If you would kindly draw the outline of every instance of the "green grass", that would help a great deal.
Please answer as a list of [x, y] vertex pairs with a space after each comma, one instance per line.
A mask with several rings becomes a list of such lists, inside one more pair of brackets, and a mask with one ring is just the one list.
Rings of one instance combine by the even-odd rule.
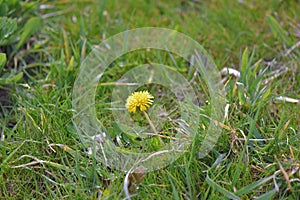
[[[8, 61], [3, 72], [12, 71], [17, 74], [23, 72], [23, 78], [9, 85], [0, 85], [1, 90], [5, 89], [10, 94], [10, 104], [1, 102], [0, 123], [0, 133], [2, 137], [0, 144], [0, 199], [98, 199], [122, 199], [126, 197], [123, 191], [125, 173], [107, 167], [98, 160], [86, 154], [87, 150], [81, 141], [72, 122], [73, 113], [71, 96], [75, 79], [79, 71], [80, 64], [95, 45], [119, 32], [138, 27], [164, 27], [177, 30], [198, 41], [211, 55], [219, 69], [229, 67], [237, 69], [241, 74], [239, 80], [229, 75], [223, 85], [229, 107], [227, 120], [225, 119], [221, 136], [212, 151], [202, 159], [199, 152], [203, 134], [207, 121], [203, 120], [199, 128], [199, 134], [191, 146], [190, 150], [169, 166], [159, 170], [147, 173], [134, 192], [132, 199], [255, 199], [300, 199], [300, 153], [299, 149], [300, 135], [300, 104], [275, 100], [280, 96], [300, 99], [300, 46], [287, 53], [300, 39], [300, 8], [299, 1], [288, 1], [270, 0], [262, 2], [232, 1], [219, 0], [211, 1], [174, 1], [168, 0], [159, 2], [138, 0], [134, 1], [78, 1], [64, 0], [30, 4], [22, 3], [24, 9], [12, 14], [19, 19], [18, 27], [24, 27], [24, 22], [35, 16], [42, 18], [42, 27], [21, 45], [16, 41], [8, 46], [0, 46], [0, 53], [6, 53]], [[174, 62], [168, 53], [156, 51], [136, 51], [123, 56], [114, 62], [104, 74], [103, 82], [114, 82], [130, 69], [144, 63], [158, 62], [174, 66]], [[107, 85], [97, 87], [96, 101], [97, 115], [113, 138], [121, 136], [121, 142], [131, 145], [136, 149], [140, 143], [127, 136], [114, 124], [109, 102], [113, 86]], [[189, 66], [175, 55], [178, 71], [190, 81]], [[48, 9], [39, 9], [38, 4], [49, 5]], [[194, 87], [205, 94], [206, 88], [204, 83], [204, 88]], [[152, 140], [148, 149], [157, 148]], [[157, 92], [157, 87], [152, 86], [153, 94]], [[166, 106], [172, 105], [170, 99]], [[203, 109], [210, 109], [205, 104]]]

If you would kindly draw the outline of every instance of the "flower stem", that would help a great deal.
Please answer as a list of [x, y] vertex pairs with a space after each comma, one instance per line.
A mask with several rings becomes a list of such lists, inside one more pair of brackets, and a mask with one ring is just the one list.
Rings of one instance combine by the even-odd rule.
[[[156, 130], [156, 129], [151, 120], [149, 117], [149, 115], [144, 111], [142, 111], [148, 122], [155, 135], [159, 135], [157, 131]], [[164, 143], [160, 137], [159, 138], [162, 143]]]

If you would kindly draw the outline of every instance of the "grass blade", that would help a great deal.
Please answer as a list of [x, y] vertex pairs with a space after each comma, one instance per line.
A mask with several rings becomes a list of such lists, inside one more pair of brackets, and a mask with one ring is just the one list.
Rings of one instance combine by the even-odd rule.
[[42, 28], [42, 20], [38, 17], [32, 17], [32, 18], [28, 20], [24, 27], [22, 31], [23, 31], [20, 37], [19, 43], [17, 45], [17, 49], [19, 49], [25, 42], [30, 36], [38, 31]]
[[282, 42], [284, 44], [291, 44], [291, 42], [287, 36], [286, 32], [284, 30], [280, 25], [272, 16], [268, 15], [266, 19], [267, 19], [267, 22], [270, 27], [276, 38]]
[[172, 190], [173, 196], [175, 200], [180, 200], [180, 198], [177, 190], [175, 186], [173, 180], [172, 182], [172, 178], [169, 174], [169, 180], [172, 186]]
[[6, 64], [7, 59], [6, 58], [6, 54], [2, 53], [0, 53], [0, 74]]
[[270, 176], [255, 182], [241, 189], [234, 193], [237, 195], [240, 195], [245, 194], [251, 191], [255, 188], [260, 186], [272, 179], [273, 179], [273, 176], [274, 175]]
[[258, 197], [257, 200], [268, 200], [273, 199], [273, 197], [276, 193], [277, 192], [276, 189], [274, 189]]
[[231, 192], [223, 188], [212, 180], [213, 179], [210, 179], [208, 175], [207, 173], [206, 180], [208, 184], [219, 192], [226, 196], [228, 198], [235, 200], [240, 200], [240, 198], [238, 196]]

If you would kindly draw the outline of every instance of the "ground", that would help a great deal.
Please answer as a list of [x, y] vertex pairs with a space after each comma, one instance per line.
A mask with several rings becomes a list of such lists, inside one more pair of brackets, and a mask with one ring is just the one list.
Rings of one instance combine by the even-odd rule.
[[[2, 44], [0, 39], [0, 53], [6, 53], [7, 63], [0, 75], [0, 99], [1, 103], [0, 124], [0, 199], [126, 199], [123, 183], [129, 180], [131, 199], [300, 199], [300, 152], [299, 148], [300, 136], [300, 72], [299, 68], [300, 52], [300, 5], [298, 0], [284, 1], [275, 0], [261, 1], [227, 1], [223, 0], [203, 1], [177, 0], [153, 1], [143, 0], [125, 1], [85, 0], [79, 1], [64, 0], [51, 1], [7, 3], [8, 9], [5, 15], [5, 1], [0, 3], [1, 15], [17, 19], [16, 37], [8, 44]], [[173, 29], [191, 37], [204, 47], [215, 63], [218, 70], [224, 72], [222, 88], [226, 94], [226, 117], [221, 121], [213, 122], [223, 130], [213, 149], [204, 158], [200, 156], [201, 137], [196, 137], [188, 150], [177, 160], [164, 168], [144, 174], [126, 174], [103, 164], [98, 158], [88, 154], [88, 148], [81, 139], [73, 123], [72, 90], [82, 62], [95, 46], [105, 39], [123, 31], [142, 27], [161, 27]], [[206, 93], [207, 85], [201, 82], [201, 76], [193, 78], [189, 64], [175, 55], [148, 49], [129, 53], [119, 58], [109, 66], [97, 88], [95, 99], [98, 120], [102, 121], [113, 142], [125, 151], [137, 151], [140, 147], [141, 141], [130, 134], [122, 132], [115, 122], [110, 103], [112, 90], [116, 81], [127, 72], [140, 64], [160, 62], [172, 66], [174, 70], [189, 79], [203, 101], [198, 104], [205, 112], [210, 109], [210, 98]], [[171, 109], [175, 106], [172, 95], [164, 96], [169, 91], [162, 87], [149, 84], [140, 89], [148, 89], [163, 105], [165, 109]], [[145, 150], [151, 150], [162, 147], [158, 137], [152, 137]], [[200, 136], [204, 133], [209, 123], [209, 119], [202, 119], [196, 134]], [[9, 72], [23, 77], [7, 82], [4, 75]], [[138, 113], [132, 118], [138, 120], [144, 117]], [[155, 122], [160, 120], [150, 113], [150, 118]], [[140, 125], [147, 123], [147, 120], [139, 120]], [[235, 74], [228, 75], [229, 67]], [[165, 125], [165, 130], [171, 127]]]

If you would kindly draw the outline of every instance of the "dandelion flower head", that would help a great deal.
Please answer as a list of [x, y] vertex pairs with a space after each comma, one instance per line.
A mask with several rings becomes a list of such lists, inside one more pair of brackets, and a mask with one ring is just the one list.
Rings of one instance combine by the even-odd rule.
[[127, 99], [126, 104], [127, 105], [125, 105], [129, 112], [134, 113], [135, 113], [137, 108], [141, 109], [140, 110], [140, 111], [144, 111], [150, 107], [152, 105], [153, 101], [152, 99], [155, 98], [147, 91], [140, 91], [132, 93]]

